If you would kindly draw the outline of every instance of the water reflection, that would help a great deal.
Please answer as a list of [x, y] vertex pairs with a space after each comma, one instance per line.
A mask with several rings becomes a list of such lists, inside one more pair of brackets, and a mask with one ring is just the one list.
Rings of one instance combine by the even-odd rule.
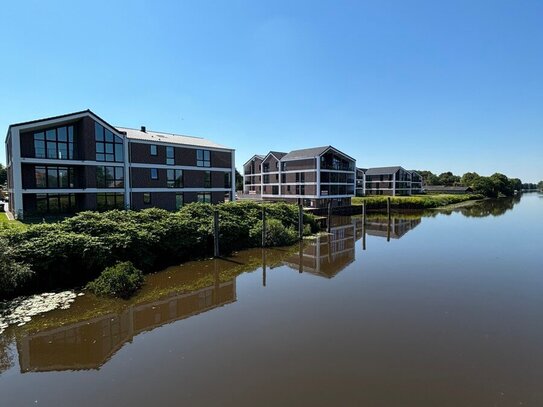
[[24, 336], [17, 341], [20, 368], [21, 372], [97, 369], [102, 365], [126, 343], [131, 341], [137, 335], [169, 323], [190, 317], [236, 301], [236, 278], [222, 283], [217, 275], [212, 285], [191, 292], [172, 296], [154, 302], [130, 306], [121, 313], [112, 313], [77, 323]]
[[[433, 214], [436, 215], [439, 213], [449, 215], [453, 213], [460, 213], [466, 217], [482, 217], [493, 216], [495, 217], [500, 216], [513, 209], [515, 205], [519, 203], [521, 199], [521, 195], [517, 195], [509, 198], [489, 199], [483, 200], [478, 202], [448, 210], [442, 209], [438, 211], [434, 211]], [[425, 216], [432, 215], [432, 213], [425, 213]]]

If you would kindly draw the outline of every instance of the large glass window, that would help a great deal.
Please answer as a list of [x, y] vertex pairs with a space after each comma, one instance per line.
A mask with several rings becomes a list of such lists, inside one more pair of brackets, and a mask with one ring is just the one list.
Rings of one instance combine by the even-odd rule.
[[96, 188], [124, 188], [124, 168], [116, 166], [96, 166]]
[[174, 147], [166, 147], [166, 164], [169, 165], [174, 165], [175, 163], [174, 151]]
[[76, 211], [76, 205], [75, 194], [36, 194], [36, 213], [70, 213]]
[[158, 145], [150, 145], [150, 155], [152, 156], [156, 156], [158, 155], [157, 146]]
[[37, 188], [74, 188], [75, 180], [74, 169], [69, 167], [49, 166], [35, 166], [35, 180]]
[[74, 126], [64, 126], [44, 131], [34, 133], [34, 154], [36, 158], [61, 159], [74, 159]]
[[177, 193], [175, 196], [176, 209], [180, 209], [184, 204], [184, 194], [182, 193]]
[[224, 173], [224, 188], [231, 188], [231, 177], [230, 173], [226, 173], [228, 172]]
[[170, 188], [183, 188], [183, 171], [181, 170], [175, 170], [171, 169], [173, 170], [167, 170], [167, 186]]
[[202, 150], [198, 149], [197, 151], [196, 149], [197, 157], [197, 166], [202, 167], [210, 167], [211, 165], [210, 152], [209, 150]]
[[99, 210], [122, 209], [124, 209], [124, 193], [97, 193], [97, 209]]
[[124, 153], [123, 150], [123, 142], [122, 138], [113, 134], [110, 130], [106, 129], [95, 121], [95, 131], [96, 153], [96, 161], [117, 162], [123, 162]]
[[151, 180], [158, 180], [158, 169], [154, 168], [151, 168], [150, 171], [150, 176]]
[[211, 193], [199, 193], [198, 192], [197, 197], [198, 202], [203, 203], [211, 203]]
[[211, 188], [212, 184], [211, 179], [211, 172], [209, 171], [205, 171], [204, 174], [204, 188]]

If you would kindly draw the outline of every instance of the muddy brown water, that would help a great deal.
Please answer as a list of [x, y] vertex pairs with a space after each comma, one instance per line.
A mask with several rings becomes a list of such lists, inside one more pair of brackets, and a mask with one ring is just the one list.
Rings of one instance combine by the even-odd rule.
[[385, 215], [368, 214], [365, 227], [360, 216], [335, 218], [332, 232], [291, 248], [245, 250], [228, 258], [187, 263], [149, 276], [143, 290], [130, 301], [103, 300], [90, 295], [78, 297], [69, 309], [51, 311], [20, 327], [9, 327], [0, 337], [0, 406], [278, 406], [543, 406], [543, 195], [527, 193], [520, 198], [489, 201], [452, 211], [392, 216], [390, 223]]

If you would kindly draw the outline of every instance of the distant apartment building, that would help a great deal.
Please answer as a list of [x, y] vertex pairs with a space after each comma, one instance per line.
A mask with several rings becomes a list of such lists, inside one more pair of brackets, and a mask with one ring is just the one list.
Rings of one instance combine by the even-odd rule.
[[320, 147], [297, 150], [287, 153], [283, 152], [271, 151], [265, 156], [255, 155], [244, 164], [244, 194], [257, 195], [266, 200], [280, 200], [294, 202], [300, 200], [305, 207], [324, 207], [331, 201], [334, 206], [349, 205], [351, 198], [355, 193], [355, 159], [331, 146]]
[[103, 210], [117, 208], [139, 209], [155, 207], [173, 210], [189, 202], [205, 202], [214, 203], [235, 199], [235, 169], [234, 150], [202, 138], [149, 131], [143, 126], [138, 130], [113, 126], [89, 110], [69, 114], [10, 125], [6, 136], [9, 206], [9, 210], [18, 218], [33, 214], [68, 213], [84, 210]]
[[374, 195], [389, 195], [393, 196], [400, 195], [409, 195], [422, 193], [422, 176], [413, 170], [406, 170], [400, 166], [393, 166], [391, 167], [380, 167], [365, 169], [357, 168], [356, 177], [357, 185], [356, 192], [357, 196]]

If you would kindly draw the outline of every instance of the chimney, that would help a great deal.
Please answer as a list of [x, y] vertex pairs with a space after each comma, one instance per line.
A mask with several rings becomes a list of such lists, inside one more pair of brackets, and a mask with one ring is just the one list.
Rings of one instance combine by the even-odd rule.
[[141, 126], [141, 130], [142, 132], [146, 132], [146, 126]]

